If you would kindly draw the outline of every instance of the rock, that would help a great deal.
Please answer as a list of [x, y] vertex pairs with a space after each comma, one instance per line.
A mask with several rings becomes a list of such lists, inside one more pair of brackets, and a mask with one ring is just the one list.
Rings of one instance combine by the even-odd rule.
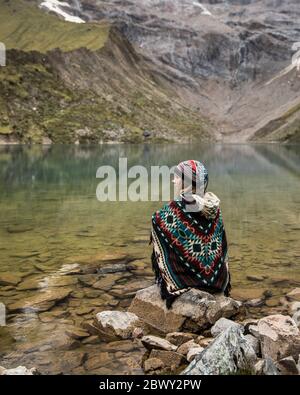
[[99, 280], [93, 284], [93, 288], [98, 289], [100, 289], [106, 291], [111, 290], [116, 281], [122, 278], [122, 274], [115, 273], [113, 274], [108, 274], [103, 277]]
[[95, 322], [88, 321], [81, 323], [81, 327], [91, 335], [95, 336], [99, 336], [101, 333], [100, 329], [93, 323]]
[[149, 350], [156, 349], [170, 351], [176, 351], [178, 347], [172, 344], [167, 340], [156, 336], [151, 335], [147, 335], [142, 338], [141, 341], [145, 348]]
[[252, 371], [257, 360], [256, 354], [242, 333], [240, 328], [231, 326], [218, 336], [203, 352], [198, 355], [184, 371], [182, 374], [189, 375], [223, 375], [235, 373], [241, 370], [246, 371]]
[[293, 320], [296, 324], [299, 329], [300, 327], [300, 310], [299, 310], [295, 312], [292, 317]]
[[296, 313], [298, 311], [300, 311], [300, 302], [294, 301], [296, 302], [291, 302], [293, 303], [289, 304], [289, 311], [290, 315], [292, 315]]
[[300, 299], [300, 288], [296, 288], [294, 289], [286, 295], [287, 299], [291, 301], [298, 301], [299, 303]]
[[136, 339], [142, 338], [144, 333], [142, 328], [135, 328], [132, 333], [133, 338], [138, 338]]
[[293, 357], [291, 356], [282, 359], [278, 361], [276, 365], [281, 374], [286, 375], [298, 375], [298, 368], [296, 363]]
[[152, 350], [150, 354], [149, 359], [151, 358], [155, 358], [161, 360], [163, 364], [163, 368], [168, 371], [175, 372], [176, 370], [181, 364], [185, 362], [185, 361], [184, 357], [180, 354], [176, 352], [172, 351], [158, 350]]
[[250, 334], [246, 334], [245, 337], [250, 345], [251, 345], [254, 350], [256, 354], [256, 355], [260, 354], [260, 344], [258, 339], [252, 335]]
[[194, 333], [176, 332], [171, 332], [166, 335], [166, 340], [177, 346], [180, 346], [185, 343], [191, 340], [193, 340], [197, 338], [197, 335], [193, 334]]
[[16, 302], [8, 306], [8, 310], [11, 312], [19, 312], [23, 310], [28, 311], [40, 312], [49, 310], [50, 309], [59, 302], [67, 298], [71, 293], [73, 289], [56, 288], [46, 290], [45, 292], [39, 292], [35, 295], [29, 298], [22, 300]]
[[138, 291], [129, 308], [129, 311], [134, 313], [149, 325], [158, 330], [164, 333], [176, 332], [182, 329], [192, 332], [197, 332], [201, 329], [204, 329], [217, 321], [222, 316], [228, 318], [238, 313], [241, 304], [230, 298], [222, 296], [214, 296], [208, 293], [195, 289], [191, 289], [178, 297], [173, 304], [171, 309], [166, 309], [165, 302], [161, 298], [159, 289], [157, 285], [152, 286]]
[[263, 298], [257, 298], [255, 299], [247, 300], [244, 304], [245, 306], [250, 307], [262, 307], [265, 303], [265, 299]]
[[192, 362], [196, 356], [197, 355], [198, 355], [205, 349], [199, 346], [198, 347], [192, 348], [189, 350], [187, 354], [187, 358], [188, 362]]
[[76, 327], [72, 327], [74, 328], [68, 328], [65, 332], [69, 337], [76, 340], [80, 340], [86, 338], [90, 336], [89, 332], [83, 330], [83, 329]]
[[200, 336], [196, 339], [196, 343], [200, 345], [201, 347], [205, 348], [211, 344], [214, 339], [215, 338], [204, 338], [201, 336]]
[[185, 356], [187, 355], [190, 349], [194, 348], [198, 348], [200, 346], [193, 340], [191, 340], [183, 344], [179, 347], [178, 346], [177, 352]]
[[21, 282], [21, 277], [17, 276], [19, 275], [8, 273], [0, 273], [0, 285], [3, 286], [9, 285], [13, 285], [15, 286]]
[[29, 369], [23, 366], [19, 366], [15, 368], [10, 369], [6, 369], [6, 368], [0, 366], [0, 375], [38, 375], [40, 374], [36, 368], [33, 368]]
[[235, 327], [242, 328], [244, 327], [240, 324], [230, 320], [226, 318], [220, 318], [213, 326], [211, 329], [211, 333], [213, 337], [215, 337], [217, 336], [228, 328], [231, 327]]
[[255, 365], [254, 367], [254, 371], [256, 375], [279, 375], [279, 372], [276, 366], [271, 358], [267, 357], [267, 358], [259, 360]]
[[296, 324], [291, 317], [279, 314], [275, 315], [270, 315], [259, 320], [257, 325], [256, 332], [251, 330], [252, 334], [260, 340], [261, 344], [262, 357], [269, 357], [274, 360], [278, 360], [291, 355], [300, 351], [300, 347], [298, 343], [300, 342], [299, 331]]
[[11, 225], [6, 228], [6, 229], [8, 233], [23, 233], [31, 231], [34, 229], [32, 226], [22, 225]]
[[127, 339], [132, 337], [133, 330], [137, 327], [141, 325], [139, 318], [133, 313], [129, 312], [113, 311], [102, 311], [96, 315], [96, 323], [99, 327], [101, 331], [110, 336], [119, 337], [123, 339]]
[[247, 280], [256, 282], [260, 282], [265, 280], [265, 276], [253, 275], [247, 275], [246, 278]]
[[97, 344], [100, 342], [99, 336], [93, 335], [95, 336], [90, 336], [82, 340], [82, 344], [86, 345], [90, 345]]
[[209, 319], [210, 324], [214, 324], [218, 319], [222, 317], [226, 318], [230, 318], [236, 315], [239, 311], [242, 306], [242, 303], [231, 298], [221, 295], [215, 297], [216, 299], [215, 303], [212, 303], [208, 304], [207, 317], [208, 321]]
[[145, 373], [147, 373], [155, 371], [164, 367], [163, 361], [158, 358], [148, 358], [144, 363], [144, 369]]
[[96, 355], [93, 355], [86, 360], [84, 364], [86, 369], [88, 372], [98, 368], [100, 368], [102, 367], [109, 362], [110, 359], [109, 354], [108, 352], [99, 352], [101, 353], [96, 353]]

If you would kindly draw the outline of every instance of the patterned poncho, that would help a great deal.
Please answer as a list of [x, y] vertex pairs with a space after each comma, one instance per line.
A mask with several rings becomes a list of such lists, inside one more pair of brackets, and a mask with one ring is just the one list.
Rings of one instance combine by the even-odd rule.
[[166, 300], [166, 304], [169, 309], [177, 296], [191, 288], [197, 288], [211, 293], [222, 292], [229, 296], [230, 286], [230, 278], [227, 259], [227, 242], [218, 198], [209, 191], [201, 200], [202, 210], [197, 212], [191, 212], [187, 209], [190, 202], [182, 198], [178, 198], [168, 203], [160, 210], [155, 212], [152, 217], [152, 226], [151, 239], [153, 243], [152, 266], [156, 276], [156, 280], [160, 287], [161, 297]]

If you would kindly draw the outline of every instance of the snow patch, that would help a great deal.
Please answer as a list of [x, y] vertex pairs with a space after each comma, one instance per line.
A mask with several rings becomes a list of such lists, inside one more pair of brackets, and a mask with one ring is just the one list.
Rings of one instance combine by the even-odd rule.
[[72, 15], [63, 10], [61, 7], [70, 8], [71, 8], [70, 4], [61, 1], [55, 0], [45, 0], [38, 6], [41, 8], [46, 8], [46, 9], [55, 13], [61, 16], [65, 19], [65, 21], [76, 23], [85, 23], [85, 21], [79, 17], [75, 16]]
[[201, 14], [203, 15], [212, 16], [212, 13], [200, 3], [194, 2], [193, 1], [193, 5], [202, 9], [202, 13]]

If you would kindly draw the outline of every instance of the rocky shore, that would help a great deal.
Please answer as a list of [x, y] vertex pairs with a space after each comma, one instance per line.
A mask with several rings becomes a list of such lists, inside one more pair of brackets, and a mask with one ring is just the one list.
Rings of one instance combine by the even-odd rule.
[[[123, 342], [131, 342], [138, 348], [144, 348], [144, 353], [139, 366], [134, 366], [132, 373], [160, 374], [207, 375], [240, 374], [273, 375], [300, 375], [300, 288], [292, 289], [281, 301], [284, 310], [258, 319], [249, 317], [248, 311], [249, 301], [244, 303], [222, 295], [213, 295], [197, 290], [192, 289], [177, 298], [170, 310], [166, 310], [165, 303], [161, 300], [157, 284], [137, 291], [127, 310], [103, 310], [95, 313], [93, 320], [84, 321], [81, 327], [69, 334], [74, 340], [91, 342], [100, 340], [121, 350]], [[38, 369], [20, 366], [14, 369], [6, 369], [0, 366], [0, 375], [13, 374], [38, 374]], [[130, 359], [130, 350], [127, 355]]]

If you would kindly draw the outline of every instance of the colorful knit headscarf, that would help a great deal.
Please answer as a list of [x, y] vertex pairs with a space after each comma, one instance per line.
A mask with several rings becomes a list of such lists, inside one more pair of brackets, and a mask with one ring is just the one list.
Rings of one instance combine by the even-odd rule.
[[206, 168], [201, 162], [193, 160], [187, 160], [189, 161], [184, 161], [178, 164], [174, 171], [174, 173], [182, 179], [183, 183], [183, 189], [188, 189], [188, 187], [196, 187], [199, 195], [203, 196], [206, 191], [208, 183], [208, 173]]

